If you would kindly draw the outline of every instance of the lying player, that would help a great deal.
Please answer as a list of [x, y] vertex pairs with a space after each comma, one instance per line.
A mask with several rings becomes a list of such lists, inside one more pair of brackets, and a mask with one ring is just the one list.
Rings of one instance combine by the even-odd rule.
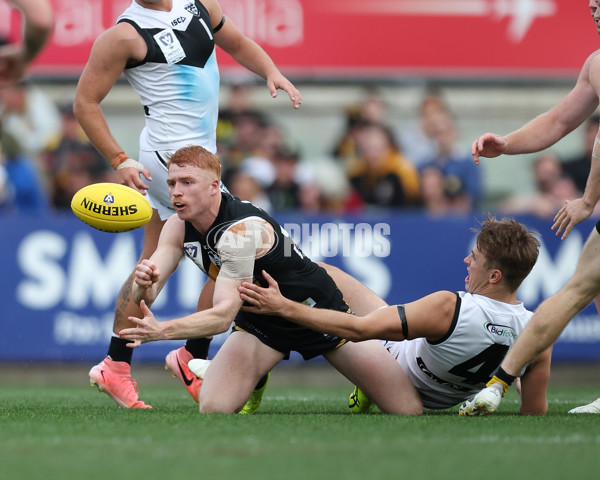
[[[524, 226], [511, 219], [495, 220], [487, 218], [483, 223], [472, 252], [464, 259], [469, 274], [465, 281], [466, 292], [439, 291], [408, 304], [389, 306], [379, 299], [384, 306], [363, 316], [353, 316], [343, 312], [317, 310], [282, 296], [276, 281], [264, 271], [268, 289], [245, 281], [239, 289], [240, 297], [251, 306], [243, 308], [246, 312], [279, 315], [306, 327], [357, 342], [372, 339], [384, 339], [380, 342], [399, 363], [420, 395], [424, 408], [445, 409], [465, 401], [481, 389], [497, 369], [504, 356], [532, 315], [516, 297], [517, 289], [536, 263], [540, 243]], [[550, 371], [551, 349], [547, 348], [521, 375], [521, 414], [545, 414], [547, 410], [546, 391]], [[327, 269], [353, 307], [353, 300], [374, 304], [373, 293], [356, 281], [348, 281], [343, 273]], [[350, 410], [358, 412], [369, 410], [371, 401], [358, 388], [350, 397]]]

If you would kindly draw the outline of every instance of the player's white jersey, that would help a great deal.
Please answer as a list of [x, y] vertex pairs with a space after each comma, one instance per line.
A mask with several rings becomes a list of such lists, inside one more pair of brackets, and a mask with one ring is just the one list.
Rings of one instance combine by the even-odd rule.
[[174, 151], [186, 145], [199, 145], [214, 153], [216, 149], [216, 128], [218, 116], [219, 76], [210, 17], [205, 7], [198, 0], [173, 0], [171, 12], [158, 11], [142, 7], [134, 1], [116, 21], [130, 23], [146, 41], [148, 52], [144, 61], [126, 68], [124, 74], [134, 90], [138, 93], [146, 115], [146, 125], [140, 137], [140, 149], [150, 151]]
[[[383, 344], [397, 360], [421, 395], [424, 407], [434, 409], [449, 408], [463, 401], [483, 388], [496, 371], [505, 355], [533, 314], [521, 303], [514, 305], [496, 301], [484, 296], [461, 292], [457, 292], [457, 306], [452, 324], [446, 335], [438, 341], [430, 342], [423, 338], [400, 342], [382, 341]], [[410, 330], [410, 318], [408, 326]]]

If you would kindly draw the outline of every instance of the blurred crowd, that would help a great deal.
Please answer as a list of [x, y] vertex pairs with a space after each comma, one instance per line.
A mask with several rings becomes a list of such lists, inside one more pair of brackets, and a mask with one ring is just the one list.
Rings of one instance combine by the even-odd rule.
[[0, 213], [43, 213], [53, 210], [70, 209], [71, 198], [77, 190], [92, 183], [117, 181], [113, 171], [104, 159], [89, 142], [75, 118], [71, 103], [57, 105], [35, 85], [22, 81], [11, 86], [0, 89]]
[[[457, 120], [442, 96], [434, 91], [424, 94], [412, 126], [400, 130], [386, 114], [386, 106], [376, 91], [368, 91], [358, 103], [349, 105], [340, 115], [344, 115], [344, 130], [333, 136], [331, 150], [318, 159], [305, 158], [302, 146], [293, 141], [277, 119], [253, 106], [247, 85], [239, 84], [231, 87], [227, 104], [221, 108], [217, 132], [218, 154], [223, 164], [223, 181], [233, 194], [268, 211], [297, 210], [306, 213], [332, 212], [350, 213], [381, 209], [404, 209], [421, 210], [433, 215], [464, 214], [481, 208], [485, 197], [481, 169], [474, 165], [466, 139], [461, 138]], [[86, 138], [73, 113], [71, 103], [56, 105], [34, 84], [24, 81], [0, 90], [0, 212], [45, 212], [51, 210], [69, 209], [72, 195], [82, 187], [92, 183], [117, 181], [114, 172]], [[591, 155], [600, 117], [594, 116], [586, 124], [581, 157], [562, 159], [548, 150], [540, 154], [532, 164], [535, 192], [503, 199], [495, 210], [509, 214], [530, 214], [551, 218], [565, 201], [579, 196], [585, 187]]]

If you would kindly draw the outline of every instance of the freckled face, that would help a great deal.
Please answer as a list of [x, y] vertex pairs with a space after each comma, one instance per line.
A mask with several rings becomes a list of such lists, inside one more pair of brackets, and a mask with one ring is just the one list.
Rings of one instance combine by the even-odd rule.
[[174, 164], [170, 165], [167, 183], [171, 202], [178, 216], [183, 220], [190, 220], [200, 214], [209, 209], [212, 192], [214, 189], [213, 181], [216, 177], [215, 173], [209, 170], [205, 170], [191, 165], [180, 166]]

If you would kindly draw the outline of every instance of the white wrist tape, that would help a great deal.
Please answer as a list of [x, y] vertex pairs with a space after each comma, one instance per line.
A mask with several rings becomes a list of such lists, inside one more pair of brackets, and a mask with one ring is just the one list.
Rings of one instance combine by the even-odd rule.
[[138, 170], [138, 172], [142, 173], [144, 169], [144, 166], [139, 162], [131, 158], [129, 158], [126, 160], [117, 167], [117, 171], [126, 168], [134, 168]]

